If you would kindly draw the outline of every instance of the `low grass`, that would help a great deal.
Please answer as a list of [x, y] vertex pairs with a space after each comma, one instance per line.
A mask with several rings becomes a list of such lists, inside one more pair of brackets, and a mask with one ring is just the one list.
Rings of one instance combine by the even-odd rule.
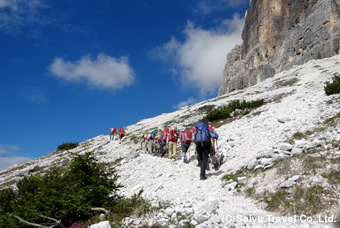
[[289, 80], [284, 80], [276, 82], [275, 85], [275, 86], [280, 87], [292, 86], [293, 85], [299, 81], [297, 78], [293, 78]]
[[271, 193], [265, 192], [264, 197], [264, 201], [267, 205], [267, 210], [272, 211], [280, 212], [286, 214], [302, 214], [310, 216], [310, 215], [314, 215], [321, 211], [325, 208], [324, 204], [322, 203], [323, 199], [324, 189], [320, 186], [304, 187], [300, 186], [295, 186], [290, 194], [286, 189], [279, 189], [276, 193]]
[[290, 212], [298, 214], [313, 215], [319, 212], [323, 209], [324, 209], [324, 205], [322, 204], [324, 191], [323, 187], [319, 186], [314, 186], [307, 188], [305, 188], [301, 186], [296, 186], [293, 195], [292, 193], [293, 206]]
[[324, 123], [325, 124], [329, 125], [333, 124], [336, 119], [340, 119], [340, 111], [339, 113], [332, 117], [325, 120]]
[[287, 199], [289, 195], [287, 191], [283, 189], [279, 189], [278, 191], [274, 193], [270, 193], [266, 192], [264, 197], [264, 201], [267, 205], [267, 209], [271, 211], [277, 211], [277, 210], [281, 211], [286, 209], [290, 207], [291, 203]]

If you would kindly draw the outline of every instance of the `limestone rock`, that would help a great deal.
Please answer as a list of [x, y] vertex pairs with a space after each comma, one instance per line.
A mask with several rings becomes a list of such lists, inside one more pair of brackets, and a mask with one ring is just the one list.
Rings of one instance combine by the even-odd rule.
[[294, 65], [301, 65], [313, 59], [318, 59], [325, 58], [340, 54], [340, 0], [314, 0], [310, 1], [294, 0], [277, 0], [273, 1], [263, 0], [251, 1], [245, 17], [245, 23], [242, 34], [243, 41], [241, 45], [236, 45], [231, 52], [227, 54], [227, 62], [223, 74], [223, 79], [222, 84], [219, 90], [219, 96], [227, 93], [254, 85], [284, 70], [290, 69]]

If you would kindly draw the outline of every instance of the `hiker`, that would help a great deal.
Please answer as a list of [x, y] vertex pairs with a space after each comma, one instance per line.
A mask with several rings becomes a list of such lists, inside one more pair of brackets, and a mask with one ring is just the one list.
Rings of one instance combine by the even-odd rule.
[[121, 144], [122, 139], [125, 135], [125, 131], [121, 128], [118, 130], [119, 138], [119, 143]]
[[218, 140], [219, 136], [213, 127], [211, 123], [212, 122], [208, 122], [208, 129], [210, 132], [212, 137], [211, 138], [212, 146], [211, 144], [210, 157], [212, 162], [216, 171], [217, 170], [219, 169], [219, 164], [218, 160], [216, 156], [216, 152], [215, 141], [217, 144], [217, 138]]
[[114, 140], [114, 135], [116, 131], [116, 128], [114, 127], [110, 129], [110, 133], [111, 131], [110, 136], [110, 140]]
[[212, 135], [211, 133], [208, 129], [208, 127], [205, 123], [201, 122], [197, 122], [195, 126], [196, 131], [195, 134], [195, 154], [197, 154], [200, 167], [200, 180], [204, 180], [207, 179], [206, 175], [206, 171], [208, 159], [212, 142], [212, 138], [211, 140]]
[[159, 138], [160, 136], [158, 135], [156, 136], [155, 137], [155, 138], [153, 142], [154, 151], [154, 155], [158, 156], [160, 153], [160, 143]]
[[144, 131], [141, 136], [141, 140], [140, 138], [141, 144], [140, 143], [141, 147], [141, 151], [143, 147], [143, 143], [145, 142], [145, 136], [147, 132], [148, 131]]
[[146, 153], [150, 152], [148, 150], [148, 144], [150, 137], [150, 132], [148, 131], [146, 131], [144, 139], [145, 143], [145, 149]]
[[177, 147], [177, 141], [178, 139], [177, 134], [175, 129], [173, 129], [169, 132], [167, 142], [169, 150], [169, 159], [175, 158], [173, 159], [175, 159]]
[[183, 162], [185, 163], [189, 163], [188, 159], [186, 154], [191, 144], [192, 140], [192, 134], [190, 130], [185, 128], [184, 127], [180, 135], [181, 146], [183, 158]]
[[147, 149], [149, 154], [152, 154], [153, 152], [153, 142], [155, 135], [155, 131], [152, 131], [149, 135], [149, 136], [146, 143], [147, 145]]
[[160, 156], [163, 157], [164, 157], [164, 156], [166, 153], [167, 147], [166, 149], [167, 143], [168, 133], [168, 129], [166, 128], [163, 129], [165, 130], [161, 133], [160, 140], [161, 144], [160, 145]]

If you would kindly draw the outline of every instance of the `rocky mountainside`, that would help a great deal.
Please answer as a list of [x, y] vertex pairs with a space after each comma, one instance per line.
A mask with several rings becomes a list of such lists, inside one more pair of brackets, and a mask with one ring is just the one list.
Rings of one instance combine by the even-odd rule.
[[[122, 193], [129, 197], [144, 189], [142, 197], [160, 209], [148, 215], [125, 218], [123, 222], [126, 227], [152, 226], [156, 224], [167, 227], [339, 227], [340, 215], [340, 194], [338, 190], [340, 186], [340, 94], [326, 96], [324, 89], [325, 83], [340, 73], [340, 55], [327, 59], [313, 60], [277, 74], [254, 86], [193, 105], [184, 107], [180, 110], [143, 120], [126, 128], [127, 135], [120, 145], [117, 140], [110, 141], [108, 135], [101, 135], [81, 143], [69, 152], [80, 153], [93, 150], [99, 162], [104, 164], [109, 168], [116, 168], [120, 176], [120, 181], [124, 186]], [[218, 154], [224, 154], [224, 162], [219, 170], [210, 169], [207, 173], [208, 179], [203, 181], [199, 180], [199, 169], [193, 151], [193, 144], [190, 149], [190, 161], [187, 165], [181, 159], [171, 160], [146, 154], [137, 141], [143, 130], [161, 129], [165, 127], [178, 128], [185, 126], [191, 126], [205, 115], [208, 110], [224, 106], [236, 99], [250, 101], [264, 98], [265, 104], [258, 108], [242, 113], [235, 111], [232, 118], [215, 122], [215, 128], [220, 136], [217, 148]], [[16, 165], [0, 172], [0, 188], [12, 186], [23, 176], [34, 174], [42, 174], [53, 166], [67, 166], [71, 158], [71, 154], [65, 151], [57, 151], [24, 164]]]
[[250, 6], [246, 13], [245, 22], [242, 35], [243, 43], [235, 47], [227, 56], [227, 62], [223, 74], [223, 79], [222, 84], [219, 90], [219, 95], [223, 95], [232, 91], [242, 89], [256, 84], [284, 70], [290, 69], [294, 65], [299, 65], [307, 62], [312, 59], [320, 59], [330, 57], [340, 53], [340, 0], [258, 0], [250, 2]]

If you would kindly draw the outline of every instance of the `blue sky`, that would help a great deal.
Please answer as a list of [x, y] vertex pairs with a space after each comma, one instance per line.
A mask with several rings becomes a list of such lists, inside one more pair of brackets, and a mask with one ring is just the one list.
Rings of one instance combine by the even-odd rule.
[[0, 0], [0, 127], [0, 169], [48, 154], [64, 142], [80, 142], [101, 134], [109, 134], [109, 129], [114, 126], [118, 129], [136, 123], [141, 120], [176, 110], [184, 106], [217, 96], [217, 92], [220, 85], [227, 54], [236, 44], [240, 44], [245, 12], [249, 5], [249, 0], [123, 0]]

